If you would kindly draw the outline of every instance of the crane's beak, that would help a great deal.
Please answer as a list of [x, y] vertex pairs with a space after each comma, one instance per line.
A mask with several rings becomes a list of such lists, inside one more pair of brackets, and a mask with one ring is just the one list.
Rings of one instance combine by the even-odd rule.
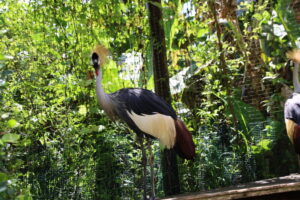
[[97, 53], [94, 52], [92, 55], [91, 59], [93, 67], [95, 68], [95, 70], [100, 68], [100, 59]]

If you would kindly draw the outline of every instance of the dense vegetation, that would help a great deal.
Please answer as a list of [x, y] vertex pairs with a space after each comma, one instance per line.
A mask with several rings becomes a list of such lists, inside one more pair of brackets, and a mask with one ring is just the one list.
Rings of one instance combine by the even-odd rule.
[[[151, 35], [149, 25], [147, 1], [139, 0], [100, 0], [64, 0], [0, 0], [0, 150], [0, 199], [141, 199], [143, 195], [141, 152], [134, 133], [123, 123], [110, 121], [99, 107], [95, 97], [95, 83], [91, 74], [92, 69], [89, 58], [92, 47], [100, 43], [106, 45], [111, 53], [110, 60], [105, 67], [103, 83], [108, 93], [124, 87], [142, 87], [154, 90]], [[290, 68], [285, 57], [286, 51], [297, 46], [300, 33], [296, 9], [298, 1], [286, 0], [269, 1], [231, 0], [164, 0], [161, 4], [153, 3], [162, 9], [172, 97], [172, 104], [193, 134], [196, 145], [197, 156], [193, 163], [178, 159], [179, 179], [182, 193], [205, 190], [260, 179], [288, 174], [297, 170], [296, 158], [285, 132], [282, 108], [285, 98], [280, 91], [286, 85], [292, 88]], [[160, 157], [161, 151], [158, 141], [153, 141], [151, 146], [155, 156], [154, 167], [157, 196], [164, 197]]]

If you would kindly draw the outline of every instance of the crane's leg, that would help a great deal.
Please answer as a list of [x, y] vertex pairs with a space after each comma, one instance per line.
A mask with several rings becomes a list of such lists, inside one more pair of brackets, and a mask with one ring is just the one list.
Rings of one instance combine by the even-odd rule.
[[154, 156], [152, 150], [152, 142], [150, 138], [148, 136], [147, 139], [148, 148], [150, 156], [149, 160], [150, 168], [151, 185], [151, 194], [150, 199], [153, 200], [155, 199], [155, 184], [154, 167]]
[[144, 145], [144, 135], [140, 134], [138, 134], [138, 140], [139, 140], [142, 153], [142, 158], [143, 174], [143, 199], [146, 200], [147, 198], [147, 191], [146, 187], [147, 179], [147, 162], [146, 153]]

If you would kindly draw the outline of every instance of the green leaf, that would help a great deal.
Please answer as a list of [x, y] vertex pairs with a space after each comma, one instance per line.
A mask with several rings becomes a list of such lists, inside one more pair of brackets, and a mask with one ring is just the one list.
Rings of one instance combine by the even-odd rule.
[[270, 150], [270, 148], [271, 140], [267, 139], [263, 139], [265, 140], [261, 140], [258, 145], [259, 147], [260, 145], [262, 149], [266, 150]]
[[5, 58], [3, 54], [0, 54], [0, 61], [6, 60], [5, 59]]
[[269, 12], [268, 11], [264, 11], [263, 14], [263, 16], [265, 20], [269, 20], [271, 16]]
[[[237, 119], [241, 125], [243, 130], [247, 137], [252, 130], [256, 128], [257, 124], [260, 124], [260, 122], [265, 120], [265, 118], [261, 112], [254, 107], [250, 105], [245, 103], [242, 101], [238, 99], [233, 98], [231, 100], [233, 107], [234, 113]], [[227, 108], [227, 113], [231, 113], [229, 111], [229, 108]], [[255, 114], [256, 117], [254, 118], [251, 116]]]
[[18, 125], [17, 121], [14, 119], [10, 119], [7, 123], [8, 127], [13, 128], [17, 127]]
[[6, 134], [0, 139], [4, 142], [9, 143], [15, 143], [20, 139], [20, 135], [16, 134]]
[[23, 146], [27, 146], [31, 144], [32, 143], [30, 139], [23, 139], [22, 142], [21, 146], [22, 145]]
[[253, 16], [256, 20], [261, 21], [263, 18], [263, 16], [259, 13], [255, 13]]
[[8, 178], [7, 174], [6, 174], [2, 172], [0, 172], [0, 182], [4, 182], [8, 180]]
[[87, 109], [85, 105], [80, 105], [79, 108], [79, 112], [78, 110], [79, 114], [80, 114], [85, 116], [87, 113]]
[[32, 200], [32, 198], [29, 192], [26, 194], [22, 194], [18, 196], [17, 196], [16, 200]]
[[258, 154], [263, 153], [261, 152], [269, 151], [271, 148], [272, 141], [268, 139], [264, 139], [262, 140], [256, 145], [251, 146], [253, 153]]
[[162, 7], [161, 3], [151, 1], [147, 2], [149, 3], [161, 9], [162, 9]]

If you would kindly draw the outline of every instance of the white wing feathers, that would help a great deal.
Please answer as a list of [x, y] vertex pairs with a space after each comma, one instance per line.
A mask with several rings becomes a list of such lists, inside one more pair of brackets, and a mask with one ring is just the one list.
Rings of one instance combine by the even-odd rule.
[[150, 115], [142, 114], [144, 115], [139, 115], [133, 112], [133, 111], [129, 112], [127, 111], [128, 115], [140, 130], [159, 139], [160, 143], [169, 149], [173, 147], [175, 144], [176, 135], [176, 131], [175, 127], [174, 120], [171, 116], [163, 115], [164, 114], [155, 113]]

